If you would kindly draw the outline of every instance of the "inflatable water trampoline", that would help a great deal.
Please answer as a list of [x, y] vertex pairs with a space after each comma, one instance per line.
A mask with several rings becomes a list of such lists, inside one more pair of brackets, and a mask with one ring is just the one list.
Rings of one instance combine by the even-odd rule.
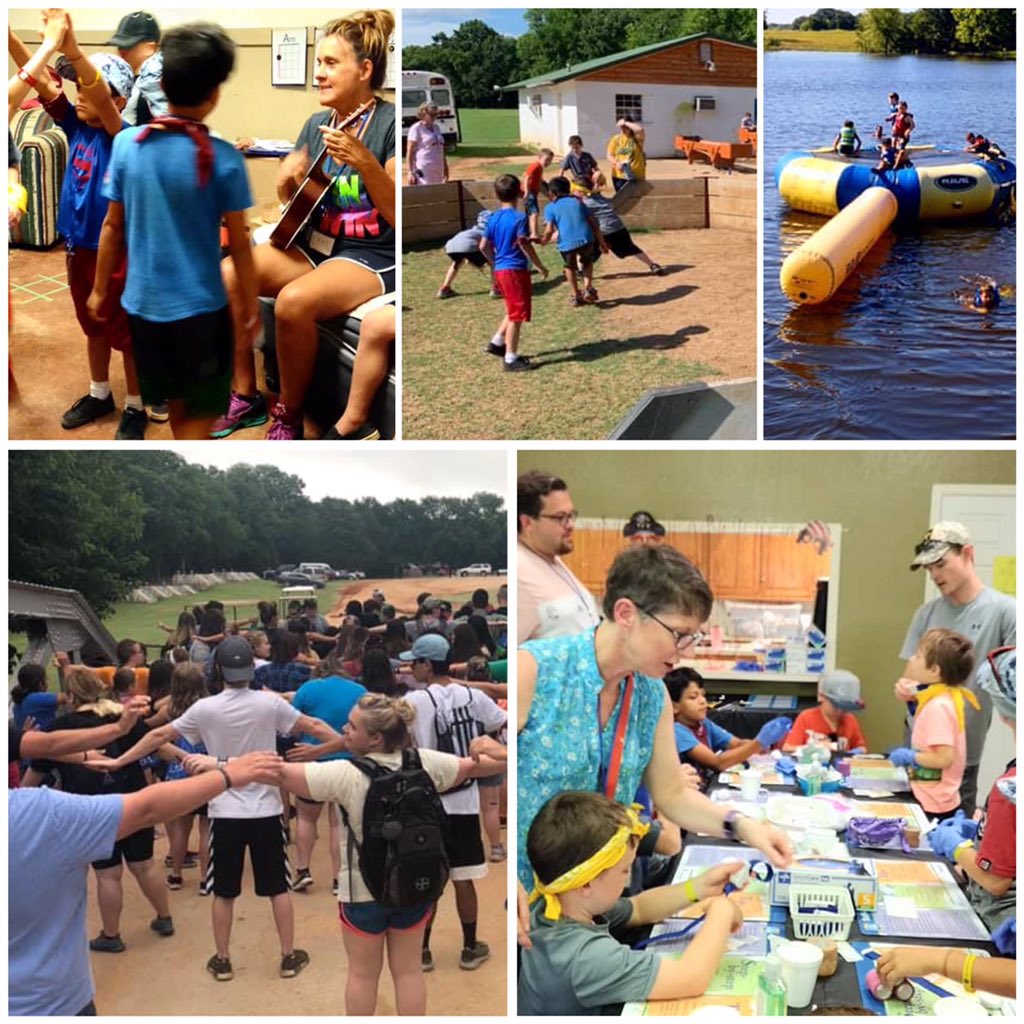
[[911, 147], [912, 167], [875, 173], [879, 152], [871, 148], [852, 158], [831, 153], [790, 152], [776, 165], [775, 178], [782, 198], [795, 210], [832, 218], [784, 260], [780, 273], [780, 287], [789, 298], [800, 304], [818, 304], [830, 298], [869, 250], [895, 220], [904, 224], [985, 218], [999, 224], [1015, 218], [1015, 165], [1005, 158], [985, 159], [961, 153], [943, 153], [927, 147]]

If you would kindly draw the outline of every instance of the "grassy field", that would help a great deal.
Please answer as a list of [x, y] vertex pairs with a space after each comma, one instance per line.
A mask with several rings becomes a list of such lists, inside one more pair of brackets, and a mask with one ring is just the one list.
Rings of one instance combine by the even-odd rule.
[[532, 152], [530, 148], [522, 146], [519, 141], [518, 109], [485, 110], [481, 109], [459, 109], [459, 118], [463, 142], [450, 152], [450, 156], [483, 158], [508, 155], [515, 156]]
[[764, 50], [789, 50], [858, 52], [856, 31], [851, 30], [802, 31], [787, 29], [769, 29], [764, 32]]
[[[403, 303], [410, 312], [404, 319], [404, 434], [412, 439], [447, 438], [595, 439], [605, 437], [632, 405], [650, 388], [685, 383], [715, 374], [715, 368], [666, 353], [681, 343], [664, 325], [655, 334], [639, 318], [650, 315], [646, 306], [629, 306], [635, 319], [631, 324], [619, 311], [590, 307], [572, 309], [557, 253], [547, 248], [541, 256], [551, 273], [547, 281], [533, 278], [533, 321], [524, 326], [520, 351], [539, 365], [535, 372], [504, 374], [500, 360], [482, 352], [505, 312], [502, 301], [488, 297], [488, 278], [466, 266], [454, 284], [458, 297], [441, 302], [434, 297], [449, 262], [440, 245], [414, 248], [404, 254]], [[646, 278], [636, 286], [655, 294], [674, 287], [664, 278]], [[672, 232], [650, 232], [643, 243], [656, 253], [659, 236], [666, 245]], [[609, 266], [607, 256], [598, 265], [598, 288], [601, 273], [622, 272], [623, 266]]]

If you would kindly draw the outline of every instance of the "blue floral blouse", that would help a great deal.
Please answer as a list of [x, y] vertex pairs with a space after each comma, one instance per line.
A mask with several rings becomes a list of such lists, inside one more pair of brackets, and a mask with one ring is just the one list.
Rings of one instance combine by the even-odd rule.
[[[579, 634], [529, 641], [521, 645], [537, 662], [536, 689], [525, 728], [518, 735], [518, 875], [529, 892], [534, 879], [526, 854], [526, 836], [531, 823], [542, 806], [554, 795], [568, 790], [600, 792], [609, 763], [625, 685], [621, 685], [617, 701], [604, 729], [599, 728], [598, 709], [599, 693], [604, 683], [597, 666], [594, 644], [595, 628]], [[635, 674], [634, 691], [615, 798], [626, 805], [632, 803], [652, 755], [656, 729], [666, 695], [663, 680]]]

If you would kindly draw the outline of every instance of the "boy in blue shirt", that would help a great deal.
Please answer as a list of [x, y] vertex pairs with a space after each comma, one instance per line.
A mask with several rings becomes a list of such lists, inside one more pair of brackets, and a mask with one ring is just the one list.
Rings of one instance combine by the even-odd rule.
[[522, 192], [519, 179], [512, 175], [500, 175], [494, 183], [495, 193], [502, 206], [487, 219], [484, 236], [480, 241], [479, 248], [484, 257], [494, 268], [494, 285], [501, 293], [505, 304], [506, 314], [486, 350], [490, 354], [504, 357], [504, 370], [514, 372], [532, 369], [531, 361], [518, 355], [521, 325], [532, 318], [532, 289], [528, 267], [531, 261], [543, 277], [548, 277], [548, 271], [538, 258], [531, 242], [527, 215], [516, 208]]
[[241, 320], [252, 341], [259, 327], [258, 292], [244, 211], [253, 204], [242, 155], [228, 142], [211, 134], [204, 121], [218, 103], [220, 87], [234, 67], [234, 45], [218, 25], [195, 23], [173, 29], [163, 38], [164, 86], [170, 110], [144, 127], [127, 130], [117, 137], [103, 191], [111, 201], [102, 229], [95, 285], [88, 306], [98, 313], [106, 297], [110, 270], [127, 243], [129, 269], [122, 304], [128, 315], [143, 399], [152, 405], [167, 400], [174, 438], [207, 438], [211, 421], [228, 404], [233, 346], [232, 318], [220, 270], [220, 223], [226, 222], [230, 249], [241, 287]]
[[[95, 277], [101, 227], [107, 206], [100, 187], [110, 159], [114, 138], [127, 124], [121, 116], [135, 77], [126, 61], [112, 54], [97, 54], [88, 59], [83, 55], [65, 11], [53, 8], [45, 13], [44, 40], [18, 76], [37, 92], [46, 110], [68, 137], [68, 163], [59, 201], [57, 227], [65, 242], [68, 285], [79, 324], [86, 337], [90, 378], [88, 393], [76, 400], [62, 416], [61, 425], [66, 431], [81, 427], [116, 411], [108, 377], [112, 350], [122, 352], [127, 391], [124, 410], [115, 440], [142, 440], [149, 421], [141, 400], [127, 320], [119, 302], [126, 275], [123, 255], [111, 269], [111, 283], [101, 317], [92, 316], [86, 305]], [[63, 53], [78, 85], [75, 105], [71, 104], [62, 89], [59, 78], [46, 70], [47, 61], [58, 52]]]
[[[563, 260], [566, 278], [572, 290], [571, 305], [575, 307], [599, 301], [598, 291], [593, 287], [593, 266], [597, 250], [608, 252], [608, 247], [597, 223], [580, 200], [570, 194], [569, 180], [560, 176], [552, 179], [548, 184], [551, 200], [545, 209], [546, 229], [542, 241], [547, 244], [557, 232], [557, 246]], [[577, 275], [582, 278], [585, 291], [580, 290]]]

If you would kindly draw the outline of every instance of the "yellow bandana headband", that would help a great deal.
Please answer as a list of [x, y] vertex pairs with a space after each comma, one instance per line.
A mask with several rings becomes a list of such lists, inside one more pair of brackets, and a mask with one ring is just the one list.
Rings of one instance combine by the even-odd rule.
[[650, 823], [641, 822], [633, 808], [627, 808], [626, 812], [629, 817], [629, 824], [621, 826], [608, 841], [598, 851], [585, 861], [575, 866], [546, 885], [534, 873], [534, 888], [528, 900], [531, 904], [542, 896], [546, 900], [544, 915], [549, 920], [556, 921], [560, 919], [562, 912], [559, 894], [579, 889], [619, 862], [625, 854], [631, 836], [643, 837], [650, 830]]
[[958, 724], [960, 731], [964, 731], [965, 725], [964, 701], [965, 699], [978, 711], [982, 710], [975, 694], [964, 685], [952, 687], [941, 682], [930, 686], [917, 696], [918, 709], [923, 708], [931, 699], [946, 694], [950, 696], [955, 706]]

